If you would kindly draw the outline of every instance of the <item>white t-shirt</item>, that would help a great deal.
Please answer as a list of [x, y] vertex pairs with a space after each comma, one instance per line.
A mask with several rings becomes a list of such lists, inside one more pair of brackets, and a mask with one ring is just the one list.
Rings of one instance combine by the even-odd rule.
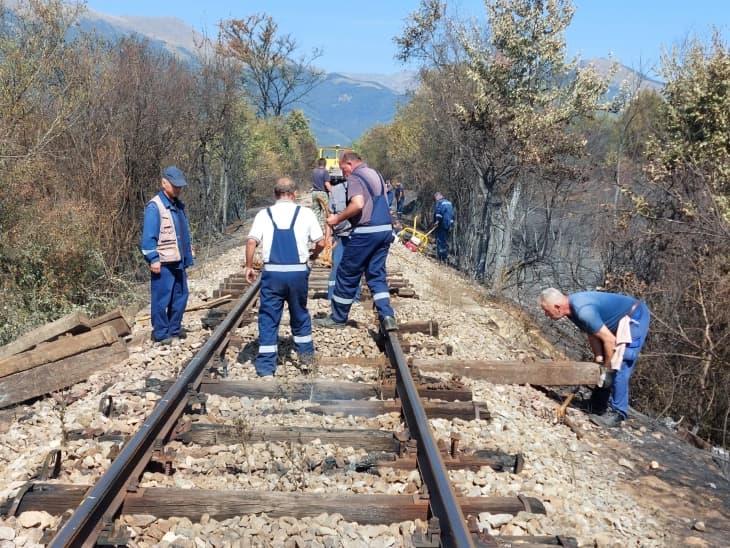
[[[304, 263], [308, 260], [310, 242], [317, 242], [323, 238], [323, 232], [313, 211], [309, 208], [301, 206], [294, 227], [294, 231], [300, 262]], [[273, 239], [274, 227], [265, 208], [258, 212], [253, 222], [248, 238], [256, 240], [262, 245], [262, 257], [264, 262], [268, 263]], [[278, 228], [283, 229], [289, 229], [297, 204], [288, 200], [280, 200], [270, 207], [272, 216]]]

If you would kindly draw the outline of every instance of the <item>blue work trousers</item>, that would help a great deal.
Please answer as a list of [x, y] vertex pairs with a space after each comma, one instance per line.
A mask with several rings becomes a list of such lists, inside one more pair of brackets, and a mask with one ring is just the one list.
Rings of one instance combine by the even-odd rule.
[[437, 257], [439, 261], [446, 261], [448, 257], [449, 245], [449, 229], [439, 226], [436, 231], [436, 239]]
[[[350, 237], [348, 236], [341, 237], [335, 236], [336, 245], [332, 248], [332, 262], [331, 271], [328, 283], [328, 300], [332, 302], [336, 280], [336, 273], [344, 252], [344, 248], [349, 241]], [[358, 283], [354, 301], [360, 301], [361, 288], [360, 283]]]
[[285, 301], [289, 305], [290, 323], [296, 351], [301, 356], [310, 356], [314, 354], [311, 321], [307, 306], [309, 271], [283, 272], [272, 272], [264, 270], [260, 290], [258, 326], [259, 330], [259, 351], [255, 364], [256, 371], [259, 376], [273, 375], [276, 369], [277, 360], [278, 331]]
[[332, 299], [332, 319], [339, 323], [345, 323], [359, 286], [361, 277], [364, 274], [380, 319], [387, 316], [394, 316], [394, 312], [390, 304], [389, 295], [389, 289], [386, 278], [386, 261], [390, 245], [394, 238], [392, 230], [372, 233], [353, 233], [344, 249], [342, 258], [336, 272], [336, 281]]
[[158, 274], [151, 273], [151, 318], [153, 329], [153, 339], [159, 341], [179, 335], [181, 331], [181, 323], [188, 299], [187, 275], [185, 270], [176, 266], [172, 267], [162, 264]]
[[641, 349], [646, 339], [648, 332], [650, 320], [650, 311], [643, 301], [631, 315], [632, 320], [630, 326], [632, 340], [625, 350], [621, 367], [617, 373], [611, 389], [611, 396], [609, 402], [611, 408], [620, 413], [625, 417], [628, 417], [629, 401], [629, 381], [635, 369], [636, 363]]

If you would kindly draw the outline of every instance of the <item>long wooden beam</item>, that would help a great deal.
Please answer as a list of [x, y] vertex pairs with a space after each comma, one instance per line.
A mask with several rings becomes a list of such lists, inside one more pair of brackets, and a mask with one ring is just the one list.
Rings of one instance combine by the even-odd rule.
[[[121, 510], [123, 514], [148, 514], [158, 518], [185, 517], [196, 522], [205, 514], [219, 521], [237, 516], [266, 513], [270, 518], [291, 517], [302, 519], [325, 513], [342, 515], [345, 520], [363, 524], [388, 524], [417, 519], [428, 521], [428, 500], [417, 495], [344, 494], [334, 493], [303, 493], [230, 490], [212, 490], [165, 488], [140, 488], [136, 492], [127, 494]], [[24, 495], [17, 509], [17, 514], [33, 510], [42, 510], [55, 515], [59, 515], [79, 505], [89, 487], [59, 484], [44, 484], [35, 486]], [[465, 514], [477, 515], [482, 512], [516, 514], [522, 511], [544, 514], [546, 509], [539, 500], [528, 497], [458, 497], [457, 501]]]
[[318, 356], [316, 359], [316, 364], [323, 366], [332, 366], [339, 367], [346, 364], [351, 366], [374, 367], [380, 367], [388, 365], [389, 363], [388, 359], [381, 355], [369, 357], [367, 356], [352, 356], [348, 357], [326, 356]]
[[[204, 380], [199, 387], [201, 392], [225, 397], [276, 398], [283, 398], [293, 400], [308, 400], [314, 402], [328, 400], [353, 400], [374, 398], [387, 399], [395, 398], [395, 389], [393, 384], [371, 384], [340, 381], [314, 380], [305, 382], [293, 381], [250, 381]], [[472, 401], [472, 394], [470, 390], [433, 387], [421, 384], [418, 388], [420, 394], [423, 398], [436, 399], [447, 401]], [[170, 381], [162, 381], [158, 386], [163, 388], [170, 385]]]
[[131, 329], [126, 319], [121, 310], [118, 308], [100, 316], [96, 317], [89, 320], [89, 326], [93, 329], [106, 325], [110, 325], [114, 327], [119, 337], [123, 337], [131, 334]]
[[78, 333], [89, 331], [89, 321], [86, 315], [78, 311], [76, 311], [50, 323], [41, 326], [19, 337], [15, 340], [0, 348], [0, 357], [4, 357], [9, 356], [23, 352], [43, 342], [45, 342], [67, 333]]
[[[421, 373], [444, 372], [468, 378], [487, 381], [496, 384], [531, 384], [545, 386], [596, 385], [600, 376], [600, 367], [594, 362], [541, 360], [535, 361], [503, 360], [474, 360], [455, 358], [440, 358], [430, 359], [412, 358], [408, 361], [412, 367], [419, 369]], [[383, 356], [371, 357], [323, 357], [316, 359], [319, 366], [339, 366], [344, 364], [365, 367], [389, 367], [389, 362]]]
[[[389, 413], [400, 413], [401, 409], [400, 403], [396, 401], [337, 400], [332, 400], [315, 403], [305, 409], [314, 414], [373, 417]], [[428, 400], [422, 403], [428, 418], [435, 418], [473, 420], [479, 418], [487, 421], [490, 416], [485, 404], [473, 402], [433, 402]]]
[[[173, 439], [186, 444], [192, 443], [203, 446], [263, 442], [283, 442], [295, 444], [306, 444], [316, 441], [320, 444], [334, 444], [340, 447], [349, 447], [365, 450], [368, 454], [362, 462], [356, 466], [358, 470], [380, 468], [415, 469], [417, 465], [415, 458], [407, 455], [399, 456], [401, 445], [392, 432], [374, 429], [343, 429], [304, 427], [278, 427], [248, 428], [244, 426], [193, 423], [174, 434]], [[524, 464], [524, 460], [521, 454], [513, 455], [496, 450], [483, 449], [475, 451], [460, 452], [454, 457], [444, 453], [444, 463], [447, 468], [455, 470], [463, 469], [478, 470], [486, 465], [497, 471], [520, 473]], [[103, 434], [95, 436], [94, 432], [86, 433], [82, 430], [69, 432], [69, 440], [95, 438], [101, 441], [115, 441], [123, 443], [126, 438], [122, 433]]]
[[119, 339], [116, 329], [111, 326], [104, 326], [75, 336], [62, 337], [52, 342], [42, 344], [34, 349], [21, 354], [0, 358], [0, 378], [48, 363], [53, 362], [90, 350], [115, 343]]
[[123, 342], [119, 341], [111, 345], [91, 350], [54, 362], [39, 366], [29, 370], [16, 373], [0, 379], [0, 409], [20, 402], [59, 390], [85, 380], [92, 374], [109, 366], [120, 362], [127, 358], [128, 352]]
[[304, 427], [280, 427], [258, 428], [247, 431], [241, 427], [222, 425], [200, 424], [194, 424], [187, 430], [175, 436], [184, 443], [194, 443], [202, 445], [222, 444], [226, 445], [245, 442], [279, 442], [310, 443], [315, 440], [319, 440], [323, 444], [331, 443], [343, 447], [351, 447], [368, 451], [398, 452], [399, 444], [392, 432], [370, 429], [331, 429]]
[[[322, 444], [335, 444], [341, 447], [350, 447], [367, 451], [376, 455], [368, 467], [407, 469], [416, 469], [415, 457], [397, 457], [400, 443], [391, 432], [372, 429], [332, 429], [305, 427], [278, 427], [258, 428], [250, 430], [236, 426], [205, 424], [191, 424], [190, 429], [176, 435], [174, 438], [184, 443], [195, 443], [199, 445], [227, 445], [240, 443], [267, 442], [310, 443], [316, 439]], [[478, 470], [485, 465], [497, 471], [521, 472], [524, 462], [522, 455], [512, 455], [493, 450], [479, 450], [472, 453], [459, 453], [456, 458], [444, 456], [444, 462], [448, 469], [467, 469]]]
[[497, 384], [532, 384], [544, 386], [594, 385], [598, 383], [600, 375], [600, 365], [590, 362], [564, 361], [543, 360], [539, 361], [508, 361], [452, 359], [448, 360], [440, 359], [412, 359], [412, 366], [419, 369], [422, 373], [437, 372], [446, 372], [474, 379], [484, 380]]

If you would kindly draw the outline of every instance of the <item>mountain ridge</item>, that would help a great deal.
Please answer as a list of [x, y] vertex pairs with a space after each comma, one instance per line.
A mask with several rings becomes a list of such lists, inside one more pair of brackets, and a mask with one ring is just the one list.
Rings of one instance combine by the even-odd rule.
[[[350, 145], [371, 127], [392, 121], [397, 109], [418, 86], [418, 71], [404, 70], [393, 73], [366, 73], [332, 72], [326, 73], [324, 80], [302, 100], [294, 104], [289, 110], [301, 109], [309, 120], [312, 131], [319, 144], [331, 144]], [[176, 16], [153, 17], [129, 15], [110, 15], [87, 8], [79, 17], [79, 27], [81, 31], [94, 32], [111, 42], [130, 35], [148, 40], [155, 46], [191, 63], [197, 62], [199, 49], [205, 40], [205, 36]], [[612, 79], [607, 96], [611, 97], [618, 93], [624, 80], [630, 84], [640, 82], [640, 89], [660, 89], [663, 84], [619, 63], [618, 70]], [[607, 75], [614, 61], [605, 57], [580, 61], [580, 66], [594, 65], [599, 74]]]

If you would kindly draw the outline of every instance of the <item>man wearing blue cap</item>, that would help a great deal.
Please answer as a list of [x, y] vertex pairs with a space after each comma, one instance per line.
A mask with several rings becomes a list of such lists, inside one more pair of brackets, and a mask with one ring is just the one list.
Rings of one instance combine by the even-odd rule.
[[185, 205], [178, 199], [182, 189], [187, 183], [181, 170], [174, 166], [163, 169], [161, 180], [161, 191], [149, 201], [145, 209], [143, 230], [140, 244], [142, 253], [149, 266], [151, 274], [151, 318], [153, 330], [152, 337], [155, 342], [168, 346], [174, 338], [185, 338], [181, 325], [188, 298], [188, 290], [186, 268], [193, 265], [193, 257], [189, 225], [185, 212]]

